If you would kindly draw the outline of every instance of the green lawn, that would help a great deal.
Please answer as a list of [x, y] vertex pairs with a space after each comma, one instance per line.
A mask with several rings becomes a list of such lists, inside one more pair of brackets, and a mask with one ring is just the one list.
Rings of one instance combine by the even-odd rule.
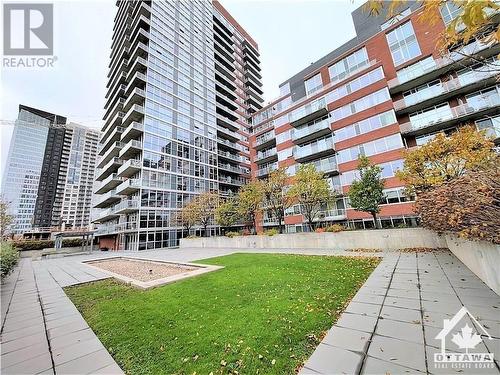
[[67, 288], [66, 292], [126, 374], [211, 374], [228, 373], [251, 374], [291, 374], [311, 355], [325, 331], [329, 329], [345, 306], [379, 262], [373, 258], [360, 258], [263, 254], [236, 254], [227, 256], [202, 260], [201, 263], [226, 266], [224, 269], [147, 291], [143, 291], [109, 280]]

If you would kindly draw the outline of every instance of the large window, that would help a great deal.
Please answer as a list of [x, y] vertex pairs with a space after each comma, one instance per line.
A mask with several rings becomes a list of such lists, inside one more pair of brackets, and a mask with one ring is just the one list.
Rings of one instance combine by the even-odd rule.
[[396, 118], [393, 110], [392, 110], [373, 116], [342, 128], [335, 131], [335, 142], [337, 142], [366, 133], [396, 123]]
[[305, 84], [306, 94], [309, 95], [321, 89], [323, 86], [322, 78], [320, 73], [319, 73], [305, 81]]
[[420, 55], [421, 53], [412, 25], [411, 20], [386, 34], [389, 47], [393, 58], [394, 66], [398, 66]]
[[332, 119], [337, 121], [354, 114], [384, 102], [390, 99], [389, 90], [385, 87], [377, 91], [355, 101], [334, 110], [330, 113]]
[[338, 154], [337, 159], [339, 163], [343, 163], [355, 160], [361, 155], [370, 156], [378, 154], [392, 150], [403, 148], [402, 140], [400, 134], [395, 134], [390, 136], [382, 138], [369, 142], [345, 149], [339, 151]]
[[368, 56], [365, 48], [362, 48], [336, 63], [329, 67], [329, 73], [331, 82], [339, 81], [349, 76], [352, 72], [357, 71], [369, 63]]

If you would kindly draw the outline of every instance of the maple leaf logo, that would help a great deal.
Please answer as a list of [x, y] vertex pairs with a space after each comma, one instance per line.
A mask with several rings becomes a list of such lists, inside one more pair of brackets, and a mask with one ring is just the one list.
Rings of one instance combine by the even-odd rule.
[[468, 349], [472, 349], [479, 344], [482, 340], [480, 336], [472, 332], [472, 328], [467, 325], [461, 329], [461, 333], [454, 334], [451, 341], [457, 345], [461, 349], [466, 349], [466, 353], [468, 353]]

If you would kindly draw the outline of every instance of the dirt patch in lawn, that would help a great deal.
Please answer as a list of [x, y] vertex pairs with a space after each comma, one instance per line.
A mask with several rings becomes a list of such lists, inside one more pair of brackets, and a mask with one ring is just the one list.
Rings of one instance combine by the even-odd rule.
[[137, 280], [145, 282], [164, 278], [199, 269], [199, 267], [187, 266], [185, 265], [136, 260], [120, 258], [92, 262], [92, 266], [118, 274]]

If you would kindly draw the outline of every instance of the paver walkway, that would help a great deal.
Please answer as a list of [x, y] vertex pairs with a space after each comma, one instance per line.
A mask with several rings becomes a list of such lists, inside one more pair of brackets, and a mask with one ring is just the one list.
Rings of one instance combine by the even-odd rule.
[[[500, 374], [500, 298], [448, 251], [428, 253], [408, 253], [387, 255], [358, 292], [338, 321], [330, 330], [302, 369], [301, 374], [393, 374], [421, 373], [440, 374], [461, 373]], [[496, 364], [492, 369], [435, 368], [434, 363], [434, 353], [440, 353], [440, 341], [434, 338], [443, 329], [443, 319], [451, 319], [464, 305], [486, 329], [493, 339], [482, 337], [484, 342], [477, 346], [478, 351], [494, 353]], [[451, 334], [457, 333], [467, 323], [474, 328], [471, 318], [465, 317]]]
[[[329, 332], [302, 369], [301, 374], [346, 374], [449, 373], [453, 370], [435, 370], [432, 363], [433, 353], [439, 349], [439, 342], [433, 338], [442, 328], [442, 318], [453, 316], [463, 304], [478, 318], [494, 339], [485, 341], [484, 351], [494, 352], [496, 360], [500, 359], [500, 297], [490, 290], [458, 260], [448, 252], [411, 254], [387, 253], [380, 264], [354, 298], [333, 328]], [[232, 249], [207, 249], [203, 248], [125, 253], [102, 253], [36, 261], [22, 259], [19, 266], [1, 286], [1, 374], [84, 374], [122, 374], [121, 370], [63, 291], [63, 287], [106, 278], [106, 274], [85, 265], [81, 261], [118, 255], [165, 260], [189, 261], [234, 253]], [[287, 250], [252, 250], [247, 252], [299, 253], [304, 254], [367, 255], [325, 249]], [[482, 373], [500, 373], [497, 368]]]

